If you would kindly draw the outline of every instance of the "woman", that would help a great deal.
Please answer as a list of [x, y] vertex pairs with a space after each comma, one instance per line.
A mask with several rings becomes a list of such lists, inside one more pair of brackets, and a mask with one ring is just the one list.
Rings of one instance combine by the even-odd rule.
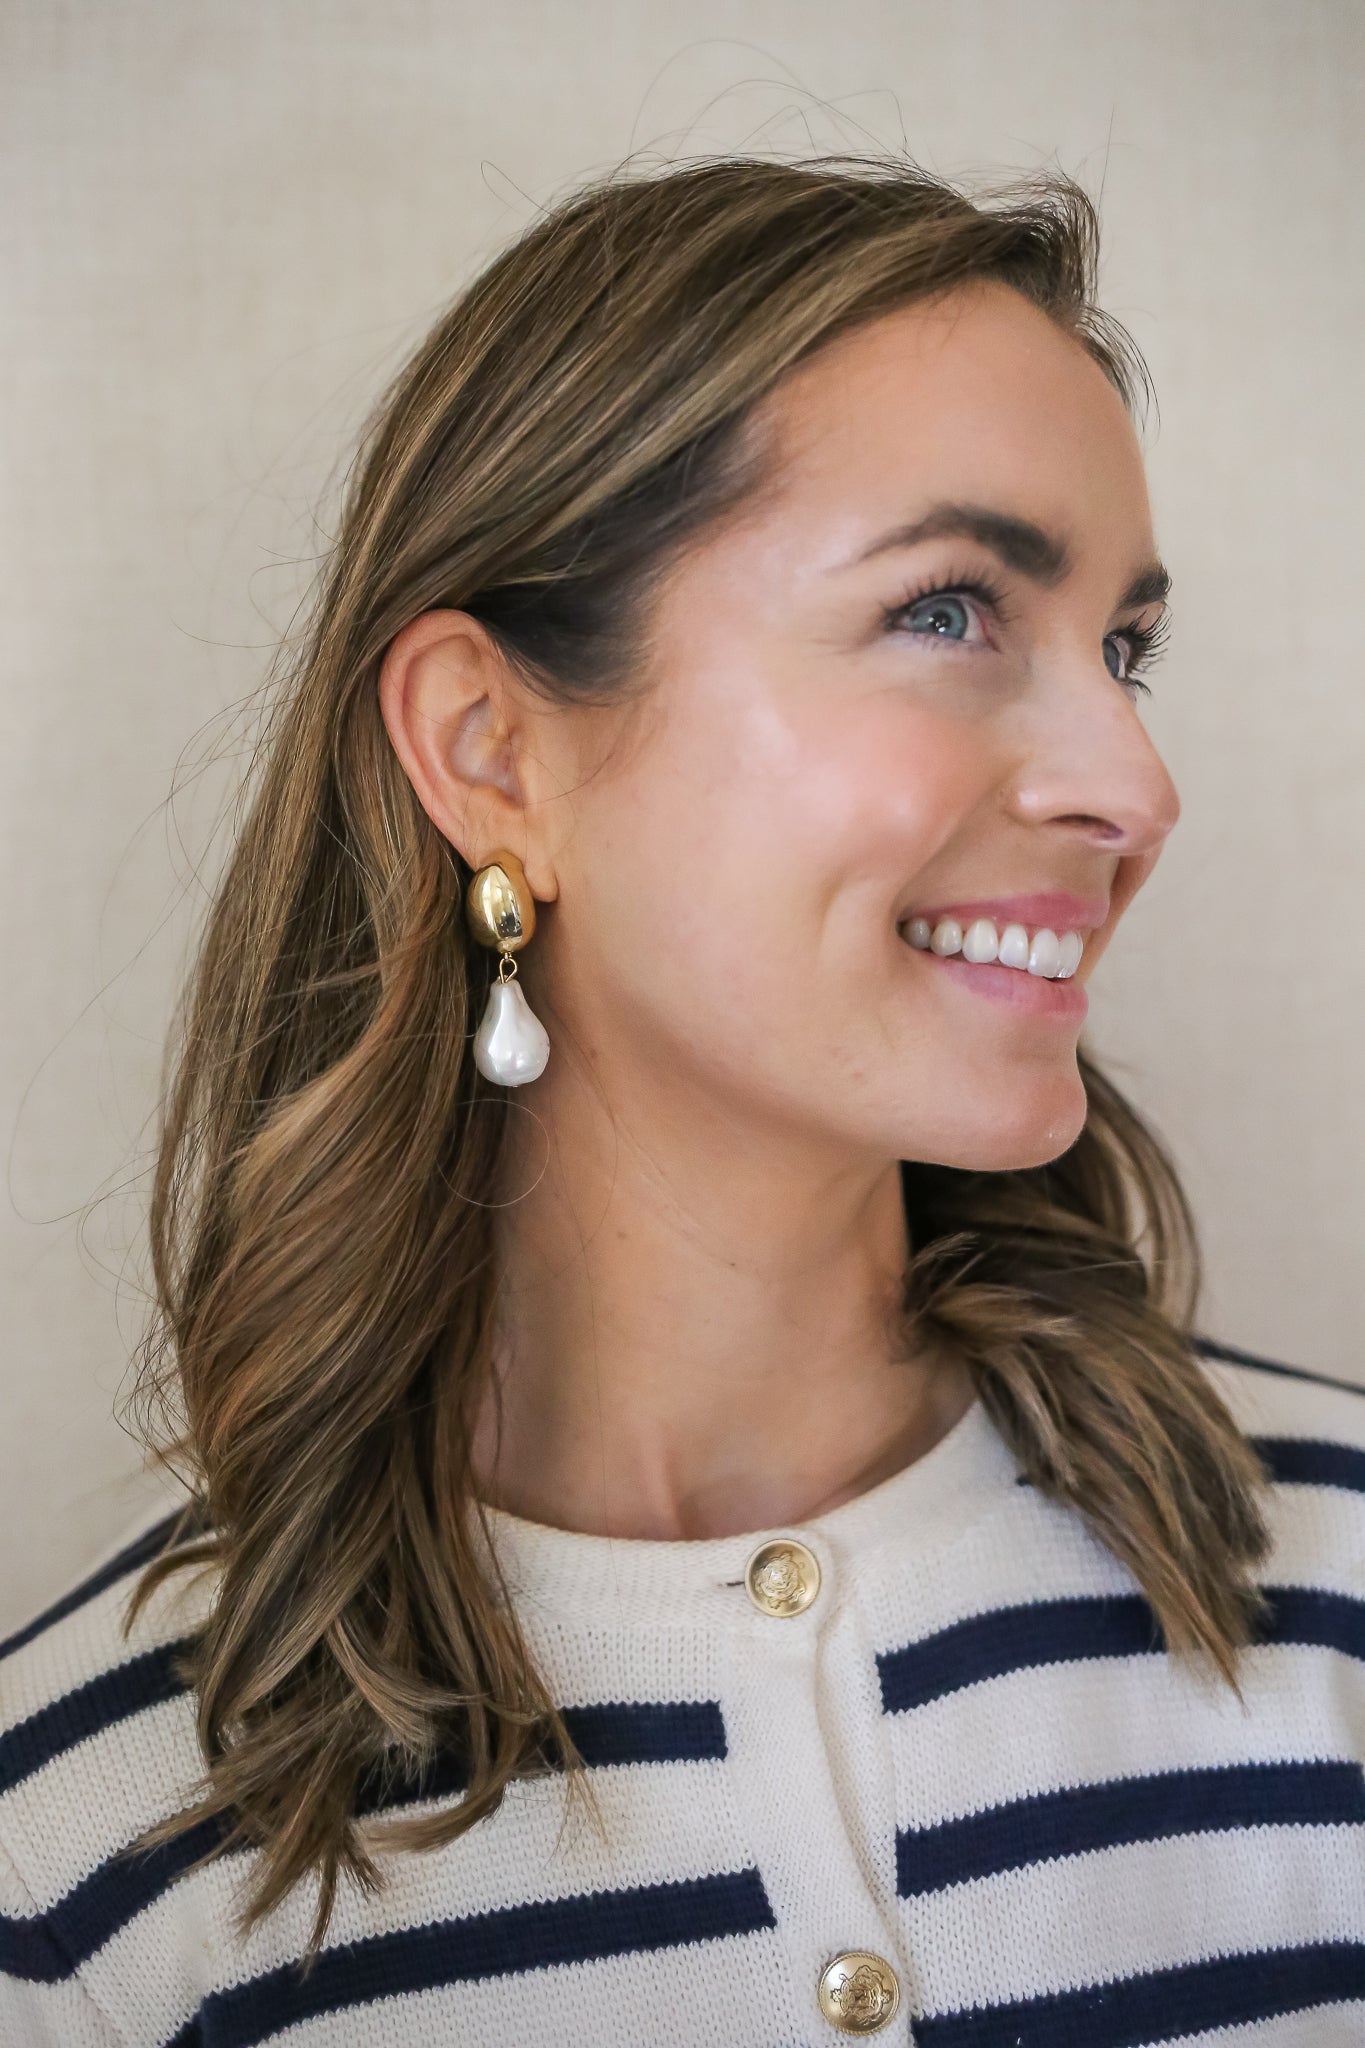
[[166, 1113], [151, 1219], [161, 1315], [144, 1357], [193, 1498], [8, 1648], [0, 1761], [6, 2040], [71, 2044], [345, 2042], [803, 2044], [868, 2033], [936, 2048], [1206, 2040], [1343, 2044], [1365, 2031], [1365, 1405], [1351, 1388], [1195, 1335], [1197, 1260], [1189, 1210], [1163, 1149], [1079, 1045], [1089, 979], [1177, 819], [1177, 796], [1138, 713], [1166, 610], [1133, 416], [1145, 373], [1131, 341], [1095, 306], [1096, 217], [1060, 177], [973, 201], [906, 165], [718, 162], [592, 189], [547, 214], [455, 303], [397, 381], [368, 435], [309, 636], [274, 711], [248, 813], [207, 924]]

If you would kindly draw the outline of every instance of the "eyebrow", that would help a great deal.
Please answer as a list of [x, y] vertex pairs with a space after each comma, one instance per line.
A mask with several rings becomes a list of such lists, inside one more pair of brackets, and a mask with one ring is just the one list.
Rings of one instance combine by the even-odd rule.
[[[955, 502], [934, 504], [921, 518], [883, 534], [845, 566], [853, 566], [888, 550], [913, 546], [928, 540], [944, 537], [969, 538], [980, 544], [1011, 569], [1044, 588], [1054, 588], [1070, 574], [1074, 562], [1067, 541], [1032, 521], [987, 507]], [[1160, 560], [1154, 560], [1134, 575], [1118, 602], [1124, 608], [1166, 600], [1171, 588], [1171, 576]]]

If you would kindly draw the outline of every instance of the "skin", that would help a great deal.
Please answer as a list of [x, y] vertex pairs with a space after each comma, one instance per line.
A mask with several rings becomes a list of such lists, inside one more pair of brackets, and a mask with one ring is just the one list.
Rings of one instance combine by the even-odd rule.
[[[1154, 624], [1161, 606], [1119, 604], [1155, 554], [1141, 450], [1121, 400], [1083, 348], [1009, 288], [991, 282], [879, 317], [827, 347], [779, 384], [751, 423], [772, 458], [761, 490], [675, 563], [656, 602], [643, 697], [629, 708], [558, 710], [528, 691], [473, 620], [453, 610], [423, 614], [395, 638], [381, 673], [381, 706], [394, 745], [429, 816], [476, 868], [504, 847], [521, 857], [537, 904], [537, 931], [519, 957], [523, 990], [552, 1040], [544, 1076], [509, 1093], [510, 1144], [496, 1227], [502, 1274], [496, 1387], [476, 1422], [475, 1477], [482, 1498], [531, 1520], [596, 1534], [678, 1540], [756, 1531], [824, 1513], [923, 1455], [965, 1413], [973, 1392], [963, 1364], [917, 1335], [899, 1339], [894, 1311], [907, 1245], [897, 1163], [904, 1158], [998, 1171], [1051, 1161], [1078, 1136], [1086, 1112], [1072, 1025], [984, 1000], [897, 930], [912, 908], [1060, 887], [1109, 903], [1074, 979], [1087, 981], [1178, 817], [1178, 795], [1142, 723], [1121, 627]], [[1067, 540], [1072, 566], [1045, 588], [961, 538], [863, 551], [945, 498], [1021, 515]], [[983, 575], [1001, 586], [1005, 618], [972, 598], [886, 620], [921, 585]]]

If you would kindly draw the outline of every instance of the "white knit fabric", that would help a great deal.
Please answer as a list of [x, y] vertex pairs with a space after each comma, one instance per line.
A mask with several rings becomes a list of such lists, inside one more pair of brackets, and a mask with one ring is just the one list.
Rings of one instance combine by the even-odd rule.
[[[1241, 1698], [1167, 1656], [1134, 1580], [1076, 1517], [1026, 1486], [979, 1402], [927, 1456], [855, 1501], [809, 1523], [696, 1544], [607, 1540], [492, 1518], [531, 1649], [560, 1704], [579, 1711], [606, 1836], [566, 1814], [561, 1780], [516, 1784], [499, 1812], [442, 1851], [392, 1857], [378, 1898], [345, 1889], [313, 1975], [298, 1975], [315, 1896], [306, 1885], [243, 1941], [233, 1926], [251, 1856], [239, 1852], [196, 1872], [127, 1862], [119, 1852], [152, 1822], [186, 1804], [198, 1767], [192, 1711], [166, 1652], [203, 1614], [211, 1587], [176, 1581], [122, 1634], [131, 1565], [0, 1650], [0, 2044], [122, 2048], [458, 2044], [479, 2048], [831, 2048], [841, 2037], [815, 2002], [819, 1973], [839, 1950], [870, 1949], [896, 1970], [902, 2005], [877, 2040], [935, 2048], [1118, 2048], [1167, 2041], [1249, 2048], [1344, 2048], [1365, 2043], [1365, 1398], [1341, 1384], [1204, 1343], [1204, 1368], [1272, 1467], [1272, 1622], [1245, 1658]], [[748, 1599], [744, 1567], [759, 1542], [794, 1535], [819, 1558], [821, 1590], [804, 1614], [776, 1619]]]

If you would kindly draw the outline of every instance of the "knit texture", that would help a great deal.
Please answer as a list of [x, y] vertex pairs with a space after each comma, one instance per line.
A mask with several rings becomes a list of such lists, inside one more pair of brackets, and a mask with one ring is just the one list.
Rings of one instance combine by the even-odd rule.
[[[191, 1873], [205, 1830], [143, 1858], [120, 1853], [150, 1824], [186, 1805], [200, 1767], [192, 1711], [173, 1661], [212, 1597], [207, 1580], [174, 1579], [123, 1634], [135, 1568], [165, 1537], [155, 1528], [0, 1650], [0, 2040], [6, 2048], [238, 2048], [283, 2038], [296, 2048], [420, 2048], [831, 2048], [842, 2036], [816, 2005], [819, 1973], [840, 1950], [872, 1950], [897, 1972], [901, 2008], [876, 2039], [928, 2048], [1128, 2048], [1176, 2040], [1201, 2048], [1347, 2048], [1365, 2036], [1365, 1392], [1201, 1339], [1200, 1363], [1272, 1469], [1271, 1617], [1244, 1659], [1244, 1707], [1227, 1687], [1174, 1664], [1136, 1582], [1080, 1521], [1026, 1484], [978, 1401], [927, 1455], [866, 1494], [808, 1523], [703, 1542], [618, 1541], [551, 1530], [495, 1513], [492, 1528], [531, 1647], [591, 1767], [608, 1837], [566, 1816], [559, 1777], [516, 1783], [499, 1811], [443, 1851], [390, 1855], [378, 1898], [345, 1885], [318, 1962], [299, 1970], [317, 1892], [307, 1883], [243, 1940], [235, 1930], [250, 1849]], [[822, 1568], [818, 1597], [793, 1618], [761, 1613], [745, 1592], [745, 1565], [758, 1544], [788, 1534], [809, 1546]], [[440, 1768], [401, 1798], [459, 1799], [458, 1775]]]

